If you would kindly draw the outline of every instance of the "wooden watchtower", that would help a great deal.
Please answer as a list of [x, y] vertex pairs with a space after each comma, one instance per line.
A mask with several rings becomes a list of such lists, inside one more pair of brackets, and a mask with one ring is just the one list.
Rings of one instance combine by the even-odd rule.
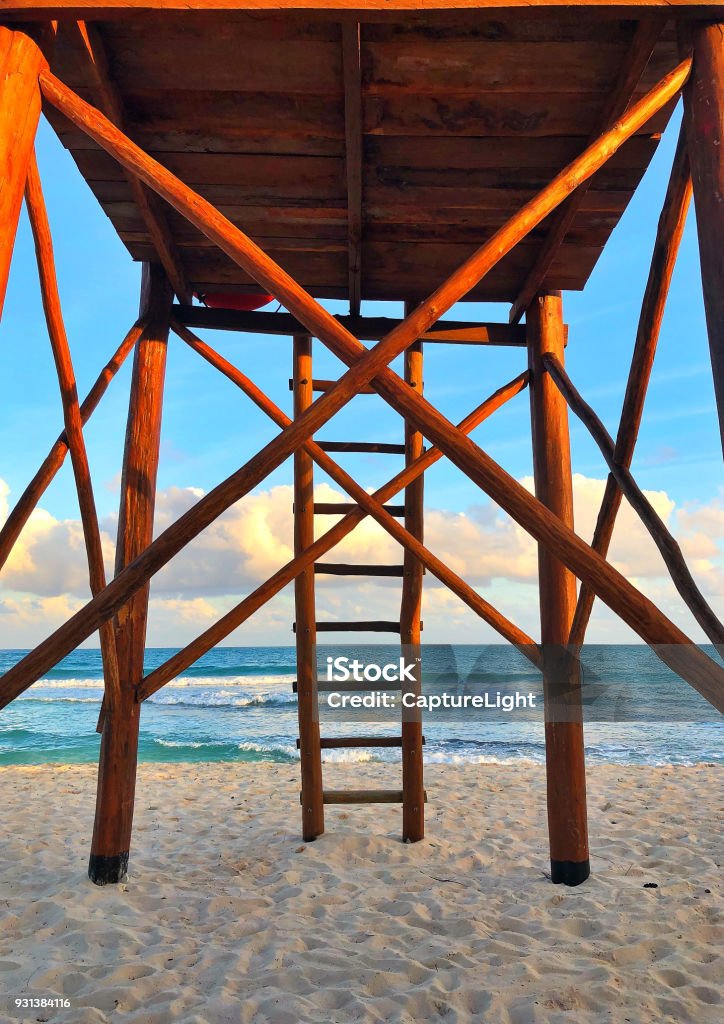
[[[68, 452], [76, 476], [93, 600], [0, 679], [2, 708], [98, 630], [106, 679], [97, 802], [89, 874], [97, 884], [118, 881], [126, 871], [130, 846], [141, 703], [296, 580], [301, 754], [303, 834], [310, 839], [324, 830], [321, 752], [311, 651], [315, 565], [367, 515], [379, 522], [405, 548], [399, 632], [408, 643], [419, 643], [421, 570], [432, 573], [544, 672], [549, 830], [553, 882], [579, 884], [589, 873], [583, 734], [576, 658], [596, 596], [605, 602], [688, 683], [724, 711], [724, 670], [605, 560], [616, 516], [624, 496], [652, 533], [679, 591], [712, 644], [724, 644], [724, 630], [682, 560], [679, 548], [630, 475], [631, 463], [670, 280], [693, 186], [710, 345], [720, 422], [724, 428], [724, 4], [678, 0], [606, 3], [551, 0], [370, 0], [357, 8], [352, 0], [0, 0], [0, 305], [3, 298], [24, 195], [36, 244], [43, 300], [64, 408], [64, 430], [0, 532], [0, 566]], [[295, 458], [295, 558], [163, 666], [143, 675], [149, 579], [208, 525], [291, 456]], [[79, 402], [57, 289], [49, 225], [32, 147], [42, 107], [134, 259], [144, 263], [140, 315], [86, 398]], [[684, 92], [684, 124], [657, 233], [617, 438], [611, 438], [565, 372], [562, 291], [582, 289], [650, 161], [680, 93]], [[270, 443], [152, 541], [165, 363], [170, 330], [238, 385], [280, 428]], [[527, 636], [425, 546], [422, 527], [422, 473], [439, 458], [449, 458], [539, 543], [541, 642]], [[114, 579], [107, 581], [82, 429], [121, 363], [134, 351]], [[371, 388], [404, 419], [404, 468], [372, 496], [313, 437], [351, 399]], [[523, 371], [453, 425], [421, 395], [421, 352], [427, 344], [462, 345], [520, 347]], [[295, 408], [291, 419], [243, 373], [192, 332], [197, 327], [293, 337]], [[484, 419], [527, 386], [530, 392], [536, 495], [532, 496], [467, 435]], [[591, 542], [574, 533], [567, 409], [587, 425], [611, 471]], [[402, 728], [404, 835], [412, 840], [424, 835], [420, 723]], [[349, 494], [351, 508], [322, 536], [314, 535], [311, 467], [315, 462]], [[194, 306], [193, 293], [254, 294], [274, 295], [286, 312], [244, 312]], [[511, 303], [509, 323], [458, 322], [445, 315], [462, 299]], [[350, 367], [338, 381], [314, 382], [309, 353], [313, 337]], [[397, 300], [399, 320], [364, 317], [368, 300]], [[331, 316], [325, 299], [348, 300], [349, 315]], [[406, 352], [404, 379], [388, 365]], [[387, 503], [403, 492], [402, 519]]]

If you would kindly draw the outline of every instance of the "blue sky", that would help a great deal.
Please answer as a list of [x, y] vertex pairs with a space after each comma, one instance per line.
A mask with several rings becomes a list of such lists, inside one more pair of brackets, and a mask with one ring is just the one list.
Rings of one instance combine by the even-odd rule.
[[[719, 508], [722, 487], [721, 456], [701, 293], [694, 217], [692, 212], [676, 270], [633, 469], [642, 487], [664, 492], [677, 510]], [[38, 137], [38, 159], [53, 231], [61, 295], [81, 396], [86, 391], [136, 316], [140, 273], [49, 126], [43, 122]], [[604, 252], [585, 293], [565, 293], [564, 310], [570, 329], [567, 364], [574, 382], [615, 434], [661, 202], [665, 191], [679, 124], [678, 111], [643, 183]], [[0, 446], [0, 476], [9, 489], [9, 503], [17, 498], [59, 431], [62, 419], [57, 382], [42, 314], [30, 232], [23, 213], [2, 325]], [[239, 466], [277, 431], [245, 397], [174, 337], [169, 348], [159, 489], [208, 489]], [[425, 354], [426, 396], [451, 418], [458, 421], [485, 396], [525, 368], [525, 351], [429, 345]], [[99, 513], [111, 530], [116, 508], [131, 359], [112, 384], [86, 431]], [[291, 343], [289, 339], [217, 333], [206, 337], [290, 412]], [[512, 474], [522, 479], [532, 472], [528, 398], [524, 393], [496, 414], [473, 435]], [[401, 421], [375, 396], [360, 396], [319, 434], [319, 438], [400, 441]], [[426, 506], [453, 516], [486, 505], [486, 499], [453, 467], [442, 461], [426, 477]], [[66, 464], [43, 499], [42, 508], [57, 521], [77, 520], [77, 504], [70, 466]], [[583, 427], [571, 420], [573, 469], [588, 479], [604, 479], [603, 461]], [[399, 467], [395, 458], [360, 456], [344, 460], [365, 486], [379, 485]], [[449, 315], [470, 319], [506, 320], [508, 307], [462, 303]], [[316, 342], [315, 376], [336, 377], [342, 366]], [[263, 490], [291, 483], [290, 462], [270, 477]], [[32, 579], [21, 586], [12, 580], [0, 596], [33, 596]], [[400, 314], [398, 305], [376, 303], [365, 306], [366, 314]], [[11, 646], [12, 632], [0, 624], [0, 646]], [[174, 641], [178, 632], [171, 628], [156, 639]], [[222, 583], [214, 608], [224, 608]], [[242, 591], [226, 594], [226, 604], [237, 598]], [[512, 592], [522, 584], [503, 580]], [[43, 622], [38, 622], [37, 639], [44, 634]], [[342, 304], [329, 304], [333, 311], [344, 311]], [[182, 599], [192, 598], [187, 585]]]

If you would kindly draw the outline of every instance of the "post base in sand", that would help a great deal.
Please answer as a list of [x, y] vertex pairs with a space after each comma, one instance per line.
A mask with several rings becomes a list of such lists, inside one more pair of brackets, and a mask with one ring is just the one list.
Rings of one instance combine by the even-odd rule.
[[573, 887], [579, 885], [588, 879], [590, 875], [590, 861], [588, 859], [578, 862], [573, 861], [551, 860], [551, 881], [555, 884], [563, 884]]
[[92, 882], [99, 886], [120, 883], [127, 873], [130, 852], [126, 852], [110, 856], [91, 854], [89, 860], [88, 875]]

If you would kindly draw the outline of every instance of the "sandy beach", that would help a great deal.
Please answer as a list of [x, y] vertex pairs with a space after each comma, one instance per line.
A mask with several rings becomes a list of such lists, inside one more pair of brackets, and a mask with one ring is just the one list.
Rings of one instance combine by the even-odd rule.
[[[148, 764], [140, 768], [134, 848], [127, 883], [100, 890], [85, 875], [94, 799], [93, 767], [4, 768], [0, 948], [0, 1020], [222, 1024], [229, 1022], [492, 1022], [719, 1022], [724, 998], [720, 880], [721, 775], [717, 768], [593, 767], [589, 773], [593, 877], [576, 890], [548, 882], [543, 770], [526, 766], [433, 766], [427, 771], [428, 838], [412, 847], [399, 842], [399, 808], [328, 808], [326, 835], [308, 846], [298, 840], [298, 772], [293, 764]], [[377, 764], [327, 767], [329, 787], [393, 783], [398, 771]], [[16, 1010], [14, 997], [67, 997], [69, 1008]]]

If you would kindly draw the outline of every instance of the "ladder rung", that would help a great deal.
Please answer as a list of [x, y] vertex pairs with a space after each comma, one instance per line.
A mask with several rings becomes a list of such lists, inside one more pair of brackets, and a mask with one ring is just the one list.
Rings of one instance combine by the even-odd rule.
[[388, 803], [403, 803], [403, 790], [323, 790], [323, 804], [355, 804]]
[[[312, 379], [313, 392], [327, 392], [331, 387], [337, 383], [337, 380], [319, 379]], [[356, 394], [376, 394], [375, 389], [370, 385], [365, 385], [363, 388], [356, 392]], [[293, 379], [289, 379], [289, 390], [293, 391], [294, 387], [294, 383]]]
[[[400, 623], [394, 620], [366, 620], [362, 621], [315, 622], [315, 632], [386, 632], [398, 634], [402, 631]], [[420, 621], [420, 631], [424, 631], [424, 623]], [[296, 634], [296, 621], [292, 628]]]
[[[390, 682], [384, 681], [374, 682], [360, 682], [348, 681], [342, 682], [336, 681], [318, 680], [316, 687], [318, 693], [357, 693], [366, 691], [385, 692], [401, 692], [401, 685], [399, 681]], [[298, 693], [298, 680], [293, 680], [292, 685], [293, 693]]]
[[[323, 515], [339, 515], [358, 510], [360, 506], [354, 503], [320, 503], [314, 502], [314, 514]], [[398, 518], [404, 517], [405, 513], [405, 505], [385, 505], [384, 508], [389, 514]]]
[[366, 576], [404, 577], [404, 566], [398, 565], [364, 565], [329, 563], [316, 563], [314, 567], [315, 573], [342, 576], [350, 576], [355, 575]]
[[370, 442], [351, 442], [317, 441], [319, 447], [326, 452], [362, 452], [384, 454], [405, 454], [405, 448], [404, 444], [397, 444]]
[[[376, 737], [333, 737], [320, 739], [320, 749], [337, 749], [373, 747], [394, 747], [398, 748], [402, 746], [402, 737]], [[300, 738], [296, 742], [298, 750], [300, 747]]]
[[[403, 790], [323, 790], [323, 804], [357, 804], [390, 803], [403, 804]], [[427, 795], [425, 791], [423, 800], [427, 803]]]
[[[315, 628], [317, 632], [380, 632], [400, 633], [401, 627], [399, 621], [381, 620], [369, 620], [365, 621], [346, 622], [342, 621], [338, 622], [319, 622], [315, 623]], [[296, 634], [296, 621], [293, 625], [293, 630]]]

